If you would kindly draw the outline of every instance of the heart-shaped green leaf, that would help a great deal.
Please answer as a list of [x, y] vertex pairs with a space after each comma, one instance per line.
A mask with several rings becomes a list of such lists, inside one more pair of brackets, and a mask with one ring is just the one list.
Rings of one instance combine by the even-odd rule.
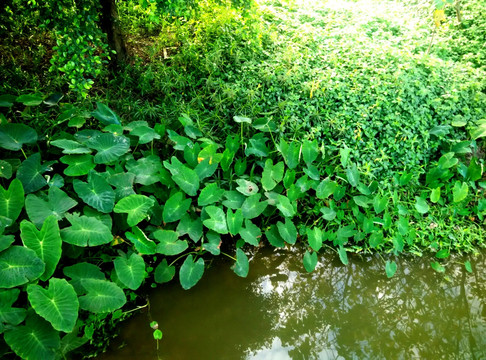
[[228, 232], [225, 213], [221, 208], [214, 206], [207, 206], [205, 209], [206, 213], [208, 214], [210, 218], [203, 221], [203, 224], [208, 228], [220, 234], [227, 234]]
[[45, 263], [38, 257], [34, 251], [25, 247], [17, 246], [11, 246], [10, 248], [0, 253], [0, 288], [10, 288], [25, 284], [40, 277], [45, 272]]
[[258, 246], [262, 233], [259, 227], [253, 224], [250, 220], [246, 219], [245, 222], [245, 227], [241, 229], [239, 233], [243, 240], [249, 244], [256, 246]]
[[250, 181], [243, 179], [237, 179], [236, 181], [239, 186], [236, 189], [237, 191], [246, 196], [250, 196], [258, 193], [259, 189], [257, 185], [254, 183]]
[[49, 189], [48, 196], [46, 201], [34, 194], [29, 194], [26, 198], [25, 203], [26, 211], [30, 219], [36, 226], [40, 227], [49, 216], [54, 215], [57, 220], [61, 220], [67, 211], [77, 205], [77, 202], [71, 198], [63, 191], [54, 186]]
[[87, 154], [92, 153], [90, 149], [84, 145], [76, 141], [67, 139], [58, 139], [60, 140], [55, 140], [50, 143], [52, 145], [59, 148], [63, 149], [62, 153], [65, 154], [69, 155], [76, 154]]
[[0, 185], [0, 216], [4, 216], [12, 221], [12, 223], [16, 221], [24, 205], [24, 190], [22, 184], [17, 178], [11, 181], [8, 189], [6, 190]]
[[106, 125], [115, 124], [120, 125], [121, 123], [120, 119], [117, 114], [113, 111], [107, 106], [99, 102], [97, 102], [97, 109], [91, 113], [91, 115], [102, 123]]
[[175, 266], [169, 266], [166, 259], [163, 259], [161, 263], [157, 266], [154, 272], [154, 278], [157, 283], [164, 283], [168, 282], [172, 280], [175, 274], [176, 270]]
[[248, 196], [242, 205], [241, 208], [244, 219], [252, 219], [260, 216], [262, 212], [267, 208], [268, 202], [264, 201], [260, 202], [261, 194], [257, 194]]
[[93, 149], [97, 151], [94, 157], [94, 162], [97, 164], [106, 164], [116, 160], [123, 155], [128, 151], [130, 147], [130, 143], [129, 139], [124, 136], [107, 133], [101, 133], [89, 139], [85, 142], [86, 146]]
[[79, 302], [80, 308], [95, 313], [105, 313], [112, 312], [122, 307], [127, 301], [123, 290], [114, 283], [110, 281], [94, 279], [81, 279], [81, 285], [85, 291], [86, 295], [79, 297]]
[[278, 248], [282, 248], [285, 247], [285, 243], [281, 236], [280, 235], [278, 229], [276, 225], [271, 225], [270, 228], [265, 231], [265, 235], [269, 243], [273, 246]]
[[348, 263], [348, 259], [346, 250], [341, 246], [338, 249], [338, 254], [341, 261], [344, 265], [347, 265]]
[[95, 168], [94, 159], [92, 155], [86, 154], [81, 155], [66, 155], [60, 158], [60, 161], [68, 166], [64, 171], [64, 175], [76, 177], [88, 174], [91, 170]]
[[132, 232], [125, 232], [126, 239], [132, 242], [137, 252], [143, 255], [152, 255], [156, 253], [156, 243], [148, 238], [142, 230], [135, 226], [136, 227], [132, 227]]
[[0, 177], [7, 179], [10, 179], [13, 173], [12, 165], [8, 162], [3, 160], [0, 160]]
[[388, 278], [392, 278], [396, 272], [397, 268], [397, 264], [393, 261], [391, 261], [387, 260], [386, 263], [385, 268], [386, 274]]
[[301, 144], [296, 141], [289, 144], [282, 139], [281, 139], [279, 144], [278, 149], [281, 153], [287, 166], [291, 169], [296, 168], [299, 163], [300, 157], [300, 152]]
[[135, 136], [139, 138], [138, 141], [139, 144], [145, 144], [150, 142], [154, 140], [155, 139], [160, 139], [160, 135], [153, 129], [147, 126], [143, 125], [135, 127], [131, 132], [130, 130], [130, 135]]
[[310, 272], [314, 271], [316, 266], [317, 266], [318, 261], [318, 257], [316, 252], [312, 252], [306, 251], [304, 254], [303, 260], [303, 264], [306, 271], [310, 273]]
[[249, 270], [249, 261], [247, 256], [239, 247], [236, 251], [236, 261], [233, 267], [233, 272], [234, 270], [235, 274], [241, 277], [246, 278], [248, 274]]
[[326, 179], [322, 181], [321, 181], [316, 190], [316, 194], [317, 198], [321, 199], [325, 199], [332, 195], [336, 189], [338, 184], [334, 181], [329, 180], [331, 179]]
[[55, 360], [57, 352], [60, 347], [60, 341], [59, 332], [53, 329], [49, 322], [36, 315], [33, 314], [27, 317], [25, 326], [15, 326], [12, 330], [5, 332], [4, 337], [5, 341], [15, 353], [18, 356], [23, 359], [36, 360]]
[[40, 153], [36, 153], [24, 160], [17, 171], [17, 178], [22, 182], [25, 193], [29, 193], [34, 192], [44, 187], [47, 183], [46, 179], [41, 175], [48, 170], [48, 166], [41, 165], [41, 158]]
[[429, 210], [429, 205], [428, 205], [426, 200], [420, 197], [416, 196], [416, 200], [415, 205], [416, 210], [421, 214], [426, 214]]
[[163, 169], [162, 164], [159, 157], [154, 155], [150, 155], [137, 160], [129, 160], [126, 165], [127, 170], [131, 173], [135, 174], [136, 176], [135, 182], [139, 184], [146, 185], [150, 185], [156, 183], [160, 181], [160, 173]]
[[226, 191], [223, 196], [227, 199], [222, 202], [224, 206], [233, 210], [240, 209], [245, 199], [246, 199], [245, 196], [240, 193], [236, 191]]
[[36, 142], [38, 137], [36, 131], [28, 126], [23, 124], [11, 123], [7, 123], [3, 124], [0, 124], [0, 147], [9, 150], [16, 151], [20, 150], [24, 144], [32, 144]]
[[346, 171], [346, 175], [349, 183], [352, 187], [356, 187], [359, 183], [360, 179], [360, 174], [357, 168], [356, 164], [352, 164], [352, 166], [347, 168]]
[[129, 257], [123, 256], [116, 257], [114, 261], [114, 265], [117, 276], [121, 283], [122, 283], [130, 289], [135, 290], [139, 288], [143, 281], [145, 277], [145, 263], [143, 259], [140, 255], [133, 253]]
[[267, 157], [269, 154], [269, 149], [266, 144], [266, 141], [269, 139], [265, 137], [263, 133], [258, 133], [253, 136], [253, 137], [249, 139], [249, 143], [245, 150], [245, 154], [246, 156], [253, 155], [261, 157]]
[[164, 161], [164, 166], [170, 171], [172, 175], [172, 179], [184, 192], [190, 196], [196, 196], [198, 190], [200, 185], [200, 180], [196, 172], [182, 164], [174, 155], [171, 159], [171, 163]]
[[227, 223], [228, 229], [231, 235], [235, 236], [239, 233], [242, 227], [243, 221], [243, 217], [241, 209], [237, 209], [234, 213], [231, 209], [227, 209]]
[[15, 240], [15, 239], [14, 235], [0, 235], [0, 252], [10, 247], [10, 246]]
[[114, 210], [115, 213], [127, 213], [128, 215], [127, 222], [129, 226], [134, 226], [143, 220], [148, 217], [148, 213], [151, 208], [154, 205], [155, 201], [147, 196], [135, 194], [136, 195], [131, 195], [122, 199], [115, 205]]
[[473, 140], [477, 140], [477, 139], [482, 137], [486, 137], [486, 119], [482, 119], [477, 122], [476, 123], [473, 128], [470, 132], [471, 137]]
[[27, 288], [28, 299], [37, 314], [49, 321], [54, 329], [68, 333], [73, 331], [75, 325], [78, 317], [79, 304], [77, 295], [73, 287], [64, 279], [51, 278], [49, 281], [49, 287], [45, 289], [38, 285], [31, 284]]
[[174, 222], [179, 220], [186, 214], [189, 209], [191, 205], [191, 199], [186, 199], [182, 192], [177, 192], [168, 199], [164, 206], [163, 213], [163, 221], [166, 223]]
[[322, 207], [320, 210], [321, 213], [323, 218], [328, 221], [331, 221], [335, 219], [337, 215], [336, 211], [330, 208], [326, 207]]
[[83, 294], [87, 291], [83, 287], [81, 283], [82, 279], [92, 279], [105, 280], [105, 276], [103, 272], [95, 265], [86, 262], [82, 262], [71, 266], [64, 267], [63, 270], [64, 275], [72, 279], [70, 283], [78, 294]]
[[210, 231], [206, 233], [206, 238], [208, 242], [202, 244], [203, 249], [211, 253], [212, 255], [217, 256], [221, 254], [220, 247], [222, 242], [221, 239], [221, 235], [212, 231]]
[[203, 225], [200, 217], [195, 218], [197, 219], [192, 219], [189, 214], [185, 214], [181, 219], [176, 229], [180, 236], [187, 234], [194, 242], [198, 242], [203, 234]]
[[315, 160], [317, 159], [319, 152], [317, 141], [318, 140], [313, 140], [312, 142], [308, 140], [304, 140], [302, 144], [302, 154], [304, 161], [306, 164], [310, 164]]
[[285, 217], [291, 218], [295, 215], [296, 211], [294, 207], [291, 203], [288, 197], [279, 194], [278, 197], [278, 202], [276, 203], [276, 207], [280, 210], [281, 214]]
[[458, 181], [457, 180], [453, 188], [453, 199], [454, 203], [456, 203], [462, 201], [467, 197], [469, 190], [467, 183]]
[[322, 230], [317, 227], [313, 227], [315, 228], [308, 228], [307, 227], [306, 232], [308, 239], [309, 246], [316, 252], [320, 250], [322, 246], [323, 240]]
[[133, 188], [133, 184], [136, 176], [132, 173], [118, 173], [112, 175], [108, 179], [109, 184], [115, 187], [115, 197], [116, 201], [128, 196], [136, 194]]
[[45, 220], [40, 231], [35, 227], [35, 225], [25, 220], [22, 221], [20, 225], [21, 234], [20, 236], [24, 245], [25, 246], [35, 251], [37, 255], [45, 264], [45, 272], [40, 277], [41, 280], [45, 281], [52, 276], [61, 257], [62, 248], [62, 240], [60, 235], [60, 231], [56, 217], [52, 215]]
[[198, 205], [200, 206], [204, 206], [212, 204], [219, 201], [222, 197], [225, 192], [225, 190], [219, 188], [219, 186], [215, 183], [211, 183], [201, 190], [201, 192], [198, 198]]
[[262, 184], [263, 188], [267, 191], [271, 190], [282, 180], [284, 172], [284, 163], [280, 162], [274, 165], [271, 159], [266, 159], [265, 166], [262, 175]]
[[97, 246], [111, 242], [114, 239], [110, 229], [100, 220], [93, 217], [81, 216], [75, 213], [76, 214], [66, 214], [66, 219], [71, 223], [70, 227], [63, 228], [61, 231], [61, 236], [64, 242], [78, 246], [84, 247], [89, 246]]
[[180, 269], [179, 276], [180, 283], [183, 289], [187, 290], [193, 287], [201, 279], [204, 272], [204, 259], [200, 258], [194, 263], [192, 255], [188, 255]]
[[11, 306], [17, 301], [20, 293], [19, 289], [15, 288], [10, 290], [0, 290], [0, 333], [2, 333], [5, 325], [9, 325], [14, 326], [18, 325], [25, 319], [26, 313], [26, 309], [22, 308], [16, 308]]
[[89, 174], [87, 183], [81, 181], [76, 178], [73, 182], [74, 189], [80, 198], [87, 204], [99, 211], [105, 213], [110, 213], [113, 209], [115, 201], [115, 194], [112, 188], [102, 176], [92, 170]]
[[152, 235], [160, 242], [157, 246], [157, 252], [166, 255], [170, 256], [180, 254], [188, 248], [188, 244], [186, 240], [178, 240], [179, 236], [177, 232], [169, 230], [156, 230]]
[[297, 230], [291, 219], [287, 218], [285, 218], [285, 224], [278, 220], [277, 225], [278, 231], [280, 235], [283, 239], [286, 242], [290, 244], [295, 244], [297, 239]]
[[38, 94], [25, 94], [21, 95], [16, 98], [16, 102], [20, 102], [26, 106], [37, 106], [41, 104], [43, 100], [43, 96], [42, 96]]

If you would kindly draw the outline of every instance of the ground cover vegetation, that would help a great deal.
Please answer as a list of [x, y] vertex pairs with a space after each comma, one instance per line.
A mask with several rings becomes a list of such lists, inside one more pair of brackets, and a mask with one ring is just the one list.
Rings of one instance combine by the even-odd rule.
[[[94, 353], [104, 348], [115, 324], [146, 303], [144, 290], [177, 278], [185, 290], [195, 286], [215, 255], [234, 259], [233, 272], [242, 277], [249, 273], [249, 249], [267, 244], [274, 247], [303, 246], [303, 267], [310, 272], [317, 266], [319, 250], [335, 251], [346, 265], [349, 253], [379, 252], [383, 257], [385, 273], [389, 278], [399, 271], [393, 257], [432, 252], [436, 258], [430, 267], [444, 273], [452, 252], [477, 252], [484, 244], [486, 211], [484, 161], [486, 126], [484, 55], [485, 17], [480, 0], [462, 4], [443, 2], [406, 4], [396, 1], [326, 1], [303, 5], [297, 1], [264, 1], [259, 4], [214, 2], [117, 2], [120, 27], [127, 54], [120, 60], [99, 25], [104, 9], [95, 2], [59, 3], [59, 13], [45, 15], [46, 5], [9, 0], [3, 4], [0, 110], [0, 328], [2, 353], [32, 359], [61, 359], [84, 344]], [[153, 332], [157, 342], [162, 336], [163, 324]]]

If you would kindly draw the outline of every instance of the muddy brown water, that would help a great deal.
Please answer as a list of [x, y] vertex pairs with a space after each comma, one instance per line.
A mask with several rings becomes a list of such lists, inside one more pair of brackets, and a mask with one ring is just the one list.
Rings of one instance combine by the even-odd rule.
[[[230, 269], [230, 264], [223, 259], [213, 262], [201, 281], [189, 291], [184, 291], [176, 281], [158, 287], [150, 294], [151, 312], [142, 312], [125, 322], [120, 336], [113, 343], [108, 352], [98, 358], [104, 360], [123, 359], [211, 360], [228, 359], [232, 360], [345, 359], [486, 359], [486, 255], [451, 259], [445, 274], [436, 273], [430, 267], [430, 258], [406, 257], [400, 258], [396, 275], [391, 279], [386, 278], [383, 259], [378, 256], [350, 256], [350, 263], [344, 267], [334, 254], [322, 254], [317, 270], [309, 274], [302, 268], [302, 253], [264, 249], [254, 254], [250, 264], [250, 273], [246, 279], [237, 277]], [[158, 350], [149, 325], [151, 318], [157, 321], [164, 335]], [[469, 258], [475, 271], [471, 274], [466, 272], [462, 262]]]

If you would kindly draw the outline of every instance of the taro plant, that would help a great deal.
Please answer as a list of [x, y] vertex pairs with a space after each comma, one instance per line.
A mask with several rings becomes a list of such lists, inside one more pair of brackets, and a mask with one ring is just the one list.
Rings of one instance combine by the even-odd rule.
[[[147, 284], [170, 282], [176, 275], [183, 289], [193, 288], [203, 276], [208, 257], [222, 254], [234, 260], [233, 271], [244, 278], [249, 272], [247, 249], [265, 244], [277, 248], [298, 244], [303, 247], [303, 267], [309, 272], [315, 269], [319, 261], [318, 252], [325, 248], [334, 250], [345, 265], [348, 261], [348, 252], [376, 251], [393, 254], [385, 260], [385, 272], [390, 278], [398, 269], [392, 257], [405, 251], [420, 253], [428, 249], [434, 251], [438, 260], [430, 265], [441, 272], [450, 253], [455, 250], [469, 250], [482, 241], [484, 233], [479, 224], [486, 214], [484, 170], [483, 159], [467, 156], [476, 145], [474, 140], [455, 144], [427, 169], [425, 178], [416, 178], [410, 173], [397, 174], [387, 187], [365, 176], [351, 159], [348, 147], [335, 151], [314, 139], [293, 139], [282, 136], [272, 121], [235, 117], [242, 127], [239, 134], [229, 134], [223, 143], [207, 137], [187, 115], [179, 117], [180, 131], [139, 121], [123, 124], [117, 113], [99, 102], [91, 115], [100, 126], [81, 129], [77, 121], [67, 123], [72, 133], [61, 133], [46, 141], [33, 128], [11, 121], [0, 125], [0, 145], [5, 151], [1, 160], [0, 223], [0, 331], [6, 344], [20, 357], [32, 359], [55, 359], [94, 339], [94, 322], [121, 315]], [[444, 233], [444, 226], [438, 223], [451, 216], [464, 220], [472, 230], [469, 237], [458, 238]], [[423, 237], [422, 230], [435, 224], [433, 239]], [[154, 336], [158, 343], [162, 333], [156, 329]]]

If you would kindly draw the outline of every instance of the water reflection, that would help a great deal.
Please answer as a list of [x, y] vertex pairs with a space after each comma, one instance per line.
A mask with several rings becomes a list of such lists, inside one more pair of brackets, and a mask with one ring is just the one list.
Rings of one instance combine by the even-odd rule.
[[[486, 261], [483, 256], [473, 259], [475, 274], [467, 274], [459, 262], [450, 264], [446, 275], [434, 273], [427, 259], [410, 258], [402, 259], [395, 277], [388, 280], [384, 273], [382, 260], [377, 257], [351, 257], [349, 266], [344, 266], [332, 255], [324, 255], [314, 273], [306, 274], [301, 264], [301, 254], [286, 252], [274, 253], [264, 250], [254, 255], [248, 279], [239, 279], [230, 271], [227, 262], [214, 265], [195, 288], [187, 292], [172, 284], [156, 290], [151, 297], [153, 319], [158, 321], [165, 335], [158, 356], [163, 359], [242, 359], [253, 360], [320, 359], [486, 359], [486, 308], [484, 302], [486, 291]], [[142, 314], [127, 323], [119, 342], [125, 341], [128, 346], [105, 355], [104, 359], [126, 358], [153, 359], [157, 357], [146, 314]]]

